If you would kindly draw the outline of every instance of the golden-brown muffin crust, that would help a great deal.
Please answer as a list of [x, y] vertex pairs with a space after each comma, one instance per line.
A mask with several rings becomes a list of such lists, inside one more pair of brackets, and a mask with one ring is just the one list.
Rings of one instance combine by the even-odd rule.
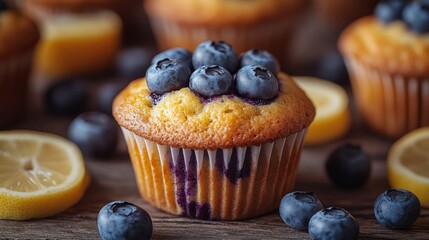
[[416, 77], [427, 76], [429, 73], [429, 34], [415, 34], [408, 29], [402, 21], [397, 21], [387, 25], [380, 22], [374, 17], [370, 16], [358, 20], [349, 26], [341, 35], [339, 41], [339, 47], [341, 52], [346, 56], [357, 60], [369, 67], [395, 74], [411, 77]]
[[300, 131], [308, 127], [314, 118], [315, 112], [314, 106], [305, 94], [287, 74], [279, 73], [279, 94], [271, 103], [259, 106], [248, 103], [236, 96], [225, 95], [207, 103], [203, 103], [188, 87], [167, 94], [153, 107], [148, 87], [144, 78], [134, 81], [117, 96], [113, 104], [113, 114], [119, 125], [142, 137], [158, 143], [175, 147], [198, 149], [232, 148], [230, 147], [257, 145], [278, 139]]
[[26, 17], [16, 12], [12, 11], [7, 11], [0, 13], [0, 60], [11, 56], [12, 55], [28, 51], [35, 46], [39, 39], [39, 33], [37, 25], [32, 21]]
[[197, 25], [200, 24], [216, 26], [221, 26], [229, 24], [249, 24], [282, 15], [294, 15], [300, 12], [307, 6], [308, 0], [208, 0], [145, 0], [144, 3], [147, 13], [155, 17], [161, 17], [167, 19], [173, 19], [178, 22]]

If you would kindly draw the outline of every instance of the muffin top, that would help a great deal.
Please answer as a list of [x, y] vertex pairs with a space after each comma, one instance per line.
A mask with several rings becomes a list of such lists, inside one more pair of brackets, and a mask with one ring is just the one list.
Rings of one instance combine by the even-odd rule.
[[184, 48], [173, 48], [160, 53], [154, 57], [145, 78], [134, 81], [116, 97], [113, 106], [113, 115], [121, 126], [144, 138], [166, 145], [183, 148], [204, 149], [228, 148], [239, 146], [260, 145], [299, 132], [309, 126], [315, 115], [314, 106], [304, 93], [287, 74], [281, 72], [277, 59], [267, 51], [254, 49], [245, 52], [238, 56], [232, 46], [222, 41], [206, 41], [199, 44], [192, 53]]
[[209, 0], [211, 1], [203, 0], [145, 0], [144, 5], [149, 15], [162, 17], [176, 21], [191, 24], [200, 24], [216, 26], [216, 25], [235, 24], [248, 24], [260, 21], [264, 19], [271, 19], [274, 17], [295, 14], [300, 12], [307, 4], [307, 0]]
[[12, 11], [5, 11], [0, 13], [0, 59], [6, 58], [12, 55], [20, 53], [31, 50], [35, 46], [39, 39], [39, 33], [37, 25], [32, 21], [26, 17], [16, 12]]
[[390, 73], [413, 77], [427, 76], [429, 72], [429, 1], [393, 1], [382, 1], [376, 7], [374, 16], [370, 16], [359, 19], [344, 30], [339, 39], [339, 47], [341, 51], [345, 56], [353, 58], [366, 65], [377, 69], [381, 69]]
[[429, 74], [429, 34], [422, 35], [413, 33], [408, 30], [403, 22], [399, 21], [386, 25], [380, 22], [374, 17], [365, 17], [350, 25], [342, 34], [339, 41], [340, 50], [346, 55], [356, 59], [368, 66], [394, 73], [411, 76], [423, 76]]
[[121, 126], [144, 138], [166, 145], [185, 148], [202, 149], [229, 148], [235, 146], [257, 145], [290, 135], [300, 131], [309, 126], [315, 115], [315, 109], [311, 102], [304, 93], [289, 76], [283, 73], [279, 73], [279, 94], [271, 103], [262, 105], [252, 104], [234, 95], [223, 95], [208, 102], [204, 102], [188, 88], [184, 88], [166, 94], [155, 106], [145, 79], [140, 79], [133, 82], [116, 97], [113, 106], [113, 114]]

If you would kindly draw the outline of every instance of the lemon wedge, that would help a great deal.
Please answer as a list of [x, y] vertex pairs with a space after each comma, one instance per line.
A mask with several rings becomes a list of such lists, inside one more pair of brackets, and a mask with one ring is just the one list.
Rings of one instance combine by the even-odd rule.
[[345, 135], [348, 131], [351, 123], [349, 110], [348, 109], [348, 96], [344, 89], [340, 86], [328, 81], [310, 77], [294, 77], [296, 82], [304, 91], [314, 104], [316, 109], [316, 115], [314, 120], [309, 127], [305, 140], [305, 144], [314, 145], [325, 143], [338, 139]]
[[81, 153], [77, 146], [64, 138], [54, 135], [45, 133], [28, 131], [5, 131], [0, 133], [0, 219], [7, 219], [20, 220], [45, 217], [53, 215], [63, 211], [78, 202], [82, 197], [89, 182], [89, 180]]
[[402, 137], [393, 144], [389, 151], [387, 161], [387, 170], [389, 183], [391, 187], [409, 190], [417, 196], [423, 207], [429, 207], [429, 127], [424, 127], [410, 132]]

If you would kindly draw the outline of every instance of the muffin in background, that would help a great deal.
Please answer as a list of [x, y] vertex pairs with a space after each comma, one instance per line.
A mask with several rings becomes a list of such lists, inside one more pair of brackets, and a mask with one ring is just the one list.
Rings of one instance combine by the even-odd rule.
[[[254, 65], [245, 65], [238, 72], [233, 63], [238, 61], [226, 43], [220, 42], [205, 42], [198, 47], [193, 54], [183, 54], [183, 49], [176, 49], [176, 54], [170, 54], [172, 59], [160, 58], [148, 70], [146, 77], [134, 81], [117, 96], [113, 104], [113, 115], [121, 127], [127, 143], [139, 190], [144, 199], [158, 208], [170, 213], [195, 218], [211, 220], [236, 220], [258, 216], [276, 209], [285, 193], [293, 189], [304, 138], [307, 129], [315, 114], [314, 106], [305, 94], [286, 73], [273, 73], [266, 67]], [[246, 81], [246, 76], [257, 76], [265, 79], [259, 87], [241, 86], [242, 81], [252, 84], [255, 79]], [[199, 60], [226, 59], [222, 67], [215, 65], [204, 65], [198, 68]], [[207, 95], [217, 88], [205, 87], [211, 85], [231, 87], [215, 95]], [[218, 53], [223, 56], [206, 58], [200, 49]], [[160, 85], [170, 88], [178, 82], [185, 83], [171, 90], [163, 91]], [[192, 74], [185, 60], [192, 58], [192, 68], [197, 68]], [[232, 86], [232, 77], [235, 73], [235, 87]], [[184, 61], [174, 61], [176, 56]], [[224, 82], [217, 85], [216, 81]]]
[[403, 1], [382, 1], [377, 7], [376, 15], [362, 18], [350, 25], [342, 34], [339, 40], [339, 48], [345, 59], [351, 79], [352, 89], [360, 112], [374, 130], [388, 137], [397, 138], [411, 130], [419, 127], [429, 125], [429, 18], [429, 1], [414, 1], [407, 3]]
[[31, 20], [17, 12], [10, 10], [2, 11], [0, 8], [0, 125], [8, 124], [17, 119], [19, 115], [23, 110], [25, 106], [27, 91], [27, 86], [31, 71], [33, 54], [36, 45], [39, 39], [39, 33], [37, 25]]
[[284, 62], [285, 55], [298, 20], [308, 5], [308, 1], [304, 0], [255, 0], [251, 1], [197, 0], [145, 0], [144, 5], [153, 29], [158, 47], [162, 50], [177, 47], [183, 47], [192, 51], [199, 43], [208, 40], [221, 40], [229, 43], [240, 53], [253, 48], [264, 49], [274, 54], [280, 62]]
[[316, 12], [318, 18], [332, 26], [343, 27], [350, 23], [358, 18], [368, 15], [371, 15], [375, 6], [379, 0], [346, 0], [348, 1], [340, 0], [313, 0], [315, 6]]
[[122, 43], [122, 24], [120, 19], [116, 13], [107, 10], [102, 11], [70, 14], [54, 15], [42, 20], [41, 29], [42, 34], [40, 43], [37, 49], [36, 67], [38, 75], [41, 75], [44, 80], [58, 78], [70, 75], [85, 74], [91, 74], [104, 71], [113, 66], [114, 62]]
[[119, 15], [123, 24], [123, 35], [124, 39], [127, 43], [140, 44], [143, 42], [152, 44], [153, 38], [146, 14], [142, 10], [142, 0], [8, 0], [13, 2], [24, 12], [39, 22], [54, 15], [74, 14], [88, 12], [95, 12], [103, 10], [110, 10]]

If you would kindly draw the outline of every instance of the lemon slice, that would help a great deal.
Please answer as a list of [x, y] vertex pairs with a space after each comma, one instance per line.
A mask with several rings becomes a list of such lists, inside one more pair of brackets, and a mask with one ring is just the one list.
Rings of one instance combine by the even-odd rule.
[[99, 12], [62, 14], [49, 17], [42, 22], [42, 35], [40, 43], [37, 50], [36, 59], [36, 65], [39, 74], [53, 78], [76, 74], [87, 73], [92, 73], [103, 70], [112, 65], [121, 44], [122, 23], [118, 15], [111, 11], [104, 10]]
[[422, 206], [429, 207], [429, 127], [425, 127], [413, 131], [405, 135], [393, 144], [388, 154], [387, 163], [387, 167], [388, 179], [391, 187], [409, 190], [415, 194], [420, 201]]
[[28, 131], [5, 131], [0, 133], [0, 219], [5, 219], [22, 220], [26, 219], [47, 217], [63, 211], [78, 202], [82, 197], [89, 182], [81, 152], [73, 143], [59, 136], [44, 133]]
[[305, 142], [307, 144], [313, 145], [320, 144], [335, 140], [342, 137], [347, 133], [351, 123], [349, 110], [348, 109], [348, 96], [344, 89], [338, 85], [328, 81], [309, 77], [294, 77], [298, 85], [304, 90], [315, 106], [316, 110], [316, 115], [314, 120], [309, 127], [306, 137]]

